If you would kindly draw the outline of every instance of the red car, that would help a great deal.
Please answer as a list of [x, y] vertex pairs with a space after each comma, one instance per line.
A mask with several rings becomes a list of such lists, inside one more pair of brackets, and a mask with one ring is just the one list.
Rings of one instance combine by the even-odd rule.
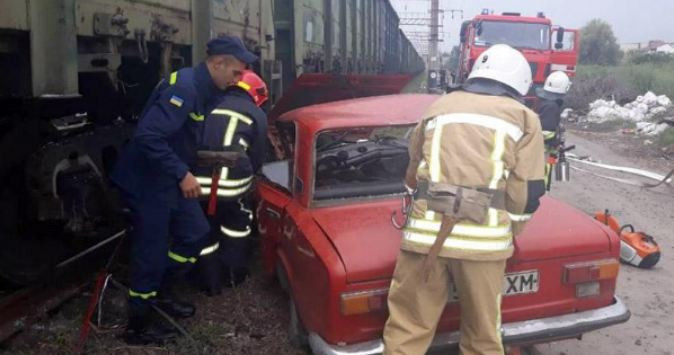
[[[342, 101], [311, 106], [288, 112], [279, 118], [277, 140], [284, 159], [265, 165], [259, 182], [257, 214], [265, 271], [276, 274], [289, 295], [291, 316], [290, 339], [299, 345], [308, 343], [315, 354], [374, 354], [383, 352], [382, 332], [387, 316], [386, 298], [401, 240], [401, 232], [392, 225], [392, 215], [401, 211], [402, 180], [408, 161], [406, 136], [437, 95], [393, 95]], [[503, 280], [502, 333], [505, 344], [530, 344], [580, 336], [586, 332], [627, 321], [630, 316], [629, 309], [614, 295], [619, 265], [619, 237], [586, 215], [559, 201], [545, 196], [539, 209], [522, 234], [516, 238], [516, 253], [507, 263], [507, 274]], [[452, 296], [443, 314], [432, 347], [455, 347], [458, 342], [458, 305]]]

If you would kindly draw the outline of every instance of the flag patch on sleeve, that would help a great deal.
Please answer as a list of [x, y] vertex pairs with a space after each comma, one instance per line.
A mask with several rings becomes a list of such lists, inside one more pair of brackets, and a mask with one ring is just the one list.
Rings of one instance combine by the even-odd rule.
[[170, 98], [169, 102], [174, 105], [178, 107], [180, 107], [183, 105], [184, 101], [183, 99], [175, 95], [174, 95]]

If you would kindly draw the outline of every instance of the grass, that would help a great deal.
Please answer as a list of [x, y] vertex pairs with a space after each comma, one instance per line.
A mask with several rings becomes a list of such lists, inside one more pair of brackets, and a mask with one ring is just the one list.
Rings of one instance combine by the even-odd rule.
[[[674, 63], [648, 63], [634, 64], [629, 63], [616, 66], [580, 65], [570, 95], [574, 95], [574, 91], [579, 91], [575, 88], [584, 89], [577, 94], [585, 96], [591, 96], [592, 101], [601, 98], [609, 98], [613, 95], [618, 100], [632, 100], [638, 95], [642, 95], [648, 91], [652, 91], [657, 95], [665, 95], [674, 99]], [[586, 88], [587, 83], [591, 83], [596, 89]]]

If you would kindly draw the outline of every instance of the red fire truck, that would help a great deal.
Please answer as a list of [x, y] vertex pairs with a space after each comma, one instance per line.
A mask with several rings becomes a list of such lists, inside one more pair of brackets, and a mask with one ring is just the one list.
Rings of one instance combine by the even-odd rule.
[[486, 10], [474, 18], [463, 23], [460, 32], [460, 55], [459, 64], [455, 74], [455, 83], [462, 83], [468, 76], [477, 57], [491, 45], [503, 43], [518, 49], [524, 54], [531, 66], [534, 84], [528, 96], [532, 96], [534, 88], [543, 84], [547, 75], [553, 71], [564, 71], [572, 78], [575, 74], [579, 44], [578, 30], [568, 29], [553, 25], [551, 20], [541, 13], [534, 17], [522, 16], [518, 13], [504, 13], [498, 16]]

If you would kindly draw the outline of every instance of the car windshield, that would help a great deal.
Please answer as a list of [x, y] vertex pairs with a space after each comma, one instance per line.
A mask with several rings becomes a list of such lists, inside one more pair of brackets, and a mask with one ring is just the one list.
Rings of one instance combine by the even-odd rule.
[[413, 125], [375, 128], [355, 128], [325, 131], [319, 134], [316, 141], [316, 155], [314, 200], [324, 200], [381, 196], [399, 194], [404, 190], [403, 180], [409, 159], [407, 148], [409, 132], [413, 129]]
[[516, 22], [482, 21], [478, 23], [478, 29], [474, 41], [475, 45], [482, 46], [490, 46], [496, 44], [507, 44], [513, 47], [523, 49], [529, 49], [546, 50], [550, 49], [550, 26], [545, 24], [526, 23]]

